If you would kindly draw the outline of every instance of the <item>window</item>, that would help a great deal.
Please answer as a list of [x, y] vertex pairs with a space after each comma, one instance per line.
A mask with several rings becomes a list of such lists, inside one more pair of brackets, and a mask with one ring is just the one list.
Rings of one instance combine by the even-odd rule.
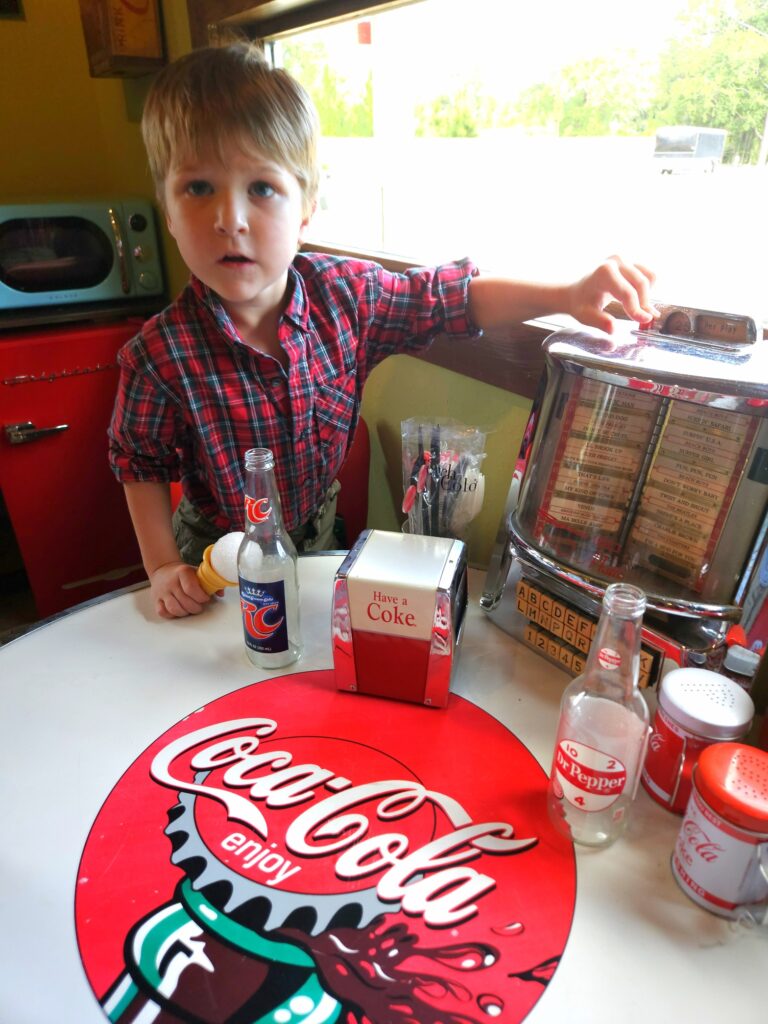
[[[628, 18], [614, 0], [540, 0], [538, 4], [512, 5], [506, 0], [426, 0], [272, 40], [273, 55], [307, 85], [321, 113], [323, 181], [311, 236], [317, 243], [396, 254], [425, 263], [470, 255], [484, 270], [545, 279], [574, 278], [614, 251], [649, 265], [658, 273], [657, 299], [768, 316], [764, 298], [768, 281], [768, 177], [765, 132], [768, 110], [768, 7], [760, 0], [647, 0], [637, 17]], [[677, 152], [666, 129], [688, 129]]]

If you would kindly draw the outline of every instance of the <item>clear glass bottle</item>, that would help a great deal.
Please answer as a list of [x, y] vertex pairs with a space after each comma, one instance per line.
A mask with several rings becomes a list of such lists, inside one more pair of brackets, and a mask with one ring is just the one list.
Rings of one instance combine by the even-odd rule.
[[284, 525], [274, 471], [274, 456], [270, 449], [251, 449], [245, 453], [245, 518], [244, 537], [238, 550], [237, 563], [246, 652], [250, 661], [261, 668], [272, 669], [285, 666], [299, 659], [302, 649], [299, 610], [299, 593], [296, 549]]
[[626, 827], [629, 809], [637, 790], [649, 736], [649, 710], [638, 686], [642, 616], [647, 602], [643, 590], [629, 584], [617, 583], [608, 587], [604, 596], [602, 612], [583, 673], [571, 682], [563, 694], [554, 755], [548, 790], [548, 804], [550, 816], [557, 829], [575, 842], [592, 847], [608, 846], [620, 836]]

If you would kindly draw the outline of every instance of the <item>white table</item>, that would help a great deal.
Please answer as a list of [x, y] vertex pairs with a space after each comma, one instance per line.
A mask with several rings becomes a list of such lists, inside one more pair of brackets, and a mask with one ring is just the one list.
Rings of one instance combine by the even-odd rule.
[[[201, 616], [172, 622], [158, 620], [151, 611], [148, 589], [138, 589], [84, 606], [0, 648], [2, 766], [0, 797], [3, 815], [0, 873], [2, 880], [0, 943], [0, 1020], [5, 1024], [101, 1024], [106, 1019], [85, 978], [76, 946], [73, 912], [74, 881], [89, 828], [110, 790], [134, 758], [170, 726], [198, 707], [261, 677], [245, 658], [240, 636], [238, 596], [233, 589]], [[676, 886], [668, 863], [681, 820], [658, 807], [640, 788], [628, 834], [607, 851], [577, 850], [577, 901], [571, 934], [556, 975], [528, 1018], [531, 1024], [643, 1024], [647, 1021], [764, 1023], [768, 1012], [768, 929], [745, 930], [696, 907]], [[559, 701], [567, 676], [491, 624], [477, 604], [483, 576], [472, 571], [468, 620], [453, 689], [504, 723], [549, 771]], [[342, 556], [331, 554], [300, 559], [305, 655], [293, 671], [331, 668], [330, 603], [332, 578]]]

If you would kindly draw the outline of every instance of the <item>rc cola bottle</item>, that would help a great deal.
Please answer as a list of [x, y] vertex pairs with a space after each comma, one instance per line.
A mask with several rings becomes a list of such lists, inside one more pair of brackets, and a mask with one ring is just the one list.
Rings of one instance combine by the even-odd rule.
[[237, 564], [246, 653], [252, 663], [264, 669], [274, 669], [290, 664], [299, 658], [302, 650], [299, 611], [299, 593], [296, 549], [284, 525], [274, 471], [274, 458], [271, 449], [256, 448], [245, 452], [245, 518], [244, 537], [238, 552]]
[[563, 695], [548, 794], [549, 815], [560, 832], [580, 844], [596, 847], [608, 846], [616, 840], [626, 828], [630, 806], [635, 796], [645, 755], [649, 732], [649, 714], [647, 705], [638, 688], [642, 616], [647, 602], [643, 590], [629, 584], [617, 583], [607, 587], [598, 627], [591, 646], [584, 673], [570, 683]]

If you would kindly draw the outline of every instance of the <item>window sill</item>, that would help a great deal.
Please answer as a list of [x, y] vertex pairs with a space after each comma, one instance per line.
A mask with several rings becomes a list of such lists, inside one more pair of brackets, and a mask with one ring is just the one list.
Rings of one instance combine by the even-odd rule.
[[[542, 343], [548, 335], [563, 325], [538, 319], [503, 331], [486, 331], [481, 338], [450, 338], [440, 334], [429, 349], [417, 358], [432, 364], [530, 399], [535, 397], [545, 364]], [[389, 270], [399, 273], [418, 265], [420, 261], [392, 257], [388, 254], [310, 242], [306, 244], [307, 250], [376, 261]]]

